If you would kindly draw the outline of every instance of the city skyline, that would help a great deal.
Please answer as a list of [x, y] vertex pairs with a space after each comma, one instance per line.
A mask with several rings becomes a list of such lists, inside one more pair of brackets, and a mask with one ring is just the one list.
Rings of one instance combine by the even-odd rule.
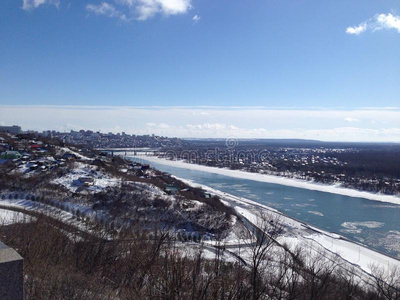
[[400, 142], [400, 108], [393, 107], [379, 108], [367, 107], [350, 110], [342, 108], [327, 109], [323, 108], [295, 108], [229, 107], [154, 107], [68, 106], [1, 106], [0, 113], [0, 125], [20, 125], [25, 130], [29, 129], [38, 131], [49, 130], [66, 131], [83, 129], [104, 132], [125, 132], [129, 134], [154, 134], [162, 136], [188, 138], [287, 138], [312, 139], [326, 141], [391, 142]]

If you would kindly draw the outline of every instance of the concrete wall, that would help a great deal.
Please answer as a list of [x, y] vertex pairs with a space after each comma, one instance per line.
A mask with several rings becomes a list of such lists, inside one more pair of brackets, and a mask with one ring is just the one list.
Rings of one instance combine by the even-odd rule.
[[0, 242], [0, 300], [23, 300], [23, 278], [24, 280], [23, 271], [23, 258], [13, 249], [9, 248]]

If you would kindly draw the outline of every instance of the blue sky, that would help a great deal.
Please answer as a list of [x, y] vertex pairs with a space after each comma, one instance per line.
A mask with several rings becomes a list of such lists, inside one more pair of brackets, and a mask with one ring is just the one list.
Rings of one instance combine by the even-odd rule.
[[[2, 0], [0, 12], [0, 105], [7, 106], [66, 106], [121, 106], [125, 107], [152, 106], [177, 107], [214, 106], [227, 107], [238, 106], [308, 110], [316, 107], [324, 109], [354, 111], [367, 107], [383, 108], [400, 106], [400, 2], [387, 0], [349, 1], [255, 0], [251, 1], [217, 0]], [[320, 128], [320, 123], [303, 124], [299, 121], [292, 129], [307, 127]], [[348, 122], [344, 120], [352, 117], [345, 115], [342, 123], [328, 126], [346, 127]], [[284, 129], [286, 125], [278, 122], [273, 127]], [[371, 129], [386, 129], [377, 125], [372, 122]], [[249, 129], [257, 126], [249, 124], [242, 124]], [[6, 122], [20, 120], [16, 117]], [[158, 124], [157, 120], [148, 120]]]
[[[400, 34], [396, 29], [362, 33], [358, 36], [346, 34], [346, 27], [358, 25], [377, 14], [386, 13], [400, 14], [400, 1], [326, 1], [260, 0], [248, 1], [174, 0], [190, 3], [192, 7], [181, 13], [167, 15], [161, 11], [148, 19], [126, 21], [89, 12], [87, 4], [99, 5], [102, 1], [91, 0], [79, 1], [66, 0], [52, 1], [59, 5], [45, 4], [23, 10], [23, 0], [3, 0], [0, 18], [0, 101], [5, 104], [114, 105], [240, 105], [303, 107], [335, 107], [398, 106], [400, 91]], [[127, 9], [113, 0], [107, 0], [112, 5], [128, 14]], [[192, 20], [195, 14], [201, 18], [197, 23]], [[33, 3], [46, 0], [29, 0]]]

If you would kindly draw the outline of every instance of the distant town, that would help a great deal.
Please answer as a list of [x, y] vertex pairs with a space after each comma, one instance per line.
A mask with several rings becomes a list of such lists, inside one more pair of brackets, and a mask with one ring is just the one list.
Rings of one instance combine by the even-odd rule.
[[33, 134], [36, 136], [41, 136], [51, 138], [55, 138], [60, 140], [67, 144], [78, 145], [84, 145], [91, 148], [124, 148], [147, 147], [151, 148], [168, 147], [179, 147], [184, 145], [184, 141], [177, 138], [171, 138], [153, 135], [131, 135], [124, 132], [115, 134], [111, 132], [107, 133], [96, 132], [91, 130], [82, 130], [76, 131], [72, 130], [69, 132], [61, 132], [53, 130], [48, 130], [40, 132], [29, 130], [23, 131], [21, 127], [16, 125], [11, 126], [0, 126], [0, 132], [5, 132], [16, 135], [19, 134]]
[[[0, 132], [16, 136], [23, 136], [22, 142], [14, 141], [12, 149], [0, 140], [0, 158], [5, 159], [11, 156], [22, 155], [27, 149], [27, 136], [40, 137], [57, 140], [64, 145], [81, 146], [88, 149], [115, 150], [153, 149], [154, 155], [164, 158], [184, 160], [190, 163], [216, 167], [241, 170], [254, 173], [266, 174], [327, 184], [338, 184], [344, 187], [370, 192], [396, 195], [400, 193], [400, 144], [360, 143], [335, 143], [301, 140], [234, 140], [232, 146], [223, 139], [195, 140], [174, 138], [152, 135], [131, 135], [124, 133], [104, 133], [87, 130], [64, 132], [49, 130], [38, 132], [29, 130], [23, 131], [20, 126], [0, 126]], [[28, 147], [39, 147], [37, 144]]]
[[254, 173], [266, 174], [327, 184], [333, 184], [348, 188], [376, 193], [392, 195], [400, 194], [400, 144], [360, 143], [333, 143], [314, 141], [290, 140], [237, 140], [234, 147], [227, 145], [226, 141], [188, 141], [184, 147], [170, 151], [161, 150], [154, 154], [164, 158], [184, 160], [190, 163], [222, 168], [241, 170]]

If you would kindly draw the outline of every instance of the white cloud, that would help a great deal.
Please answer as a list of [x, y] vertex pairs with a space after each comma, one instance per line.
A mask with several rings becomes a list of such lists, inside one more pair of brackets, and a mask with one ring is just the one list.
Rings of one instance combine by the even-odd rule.
[[37, 8], [41, 5], [46, 4], [56, 5], [54, 6], [59, 7], [60, 3], [60, 0], [23, 0], [23, 4], [22, 9], [27, 10], [32, 10]]
[[189, 11], [192, 7], [191, 0], [114, 0], [114, 4], [110, 4], [110, 2], [103, 2], [99, 5], [90, 4], [86, 6], [88, 11], [100, 15], [104, 15], [111, 17], [121, 18], [125, 20], [134, 20], [134, 19], [143, 21], [153, 17], [157, 14], [161, 14], [167, 16], [183, 14]]
[[173, 15], [185, 13], [192, 7], [191, 5], [191, 1], [189, 0], [157, 0], [161, 7], [161, 10], [164, 14], [169, 15]]
[[344, 121], [349, 122], [359, 122], [360, 120], [356, 118], [348, 117], [347, 116], [344, 120]]
[[112, 5], [106, 2], [102, 2], [101, 4], [96, 5], [92, 4], [88, 4], [86, 7], [87, 11], [88, 11], [97, 15], [103, 15], [111, 18], [114, 17], [118, 18], [122, 20], [127, 20], [127, 16], [118, 10]]
[[375, 30], [386, 29], [396, 29], [400, 34], [400, 16], [395, 16], [390, 13], [388, 14], [380, 14], [375, 17], [377, 22]]
[[192, 19], [194, 23], [198, 23], [196, 22], [200, 21], [201, 17], [197, 15], [195, 15]]
[[[51, 129], [65, 131], [83, 129], [100, 130], [104, 132], [119, 132], [123, 131], [130, 134], [155, 134], [165, 136], [204, 138], [224, 138], [232, 136], [240, 138], [292, 138], [315, 139], [331, 141], [389, 141], [400, 142], [400, 109], [376, 108], [348, 110], [322, 109], [287, 109], [252, 107], [235, 108], [231, 107], [112, 107], [70, 106], [0, 106], [0, 119], [3, 124], [8, 125], [18, 124], [24, 129], [42, 130]], [[358, 124], [355, 120], [363, 120]]]
[[218, 123], [212, 123], [214, 124], [208, 123], [204, 123], [206, 124], [189, 124], [185, 126], [190, 129], [201, 130], [216, 130], [227, 129], [228, 127], [227, 125]]
[[346, 29], [346, 33], [356, 35], [358, 35], [363, 32], [366, 31], [367, 27], [367, 24], [365, 23], [361, 24], [359, 26], [349, 27]]
[[396, 29], [400, 34], [400, 16], [395, 15], [391, 13], [386, 14], [378, 14], [357, 26], [351, 26], [346, 29], [346, 33], [354, 35], [358, 35], [364, 32], [368, 29], [374, 31], [385, 29]]

